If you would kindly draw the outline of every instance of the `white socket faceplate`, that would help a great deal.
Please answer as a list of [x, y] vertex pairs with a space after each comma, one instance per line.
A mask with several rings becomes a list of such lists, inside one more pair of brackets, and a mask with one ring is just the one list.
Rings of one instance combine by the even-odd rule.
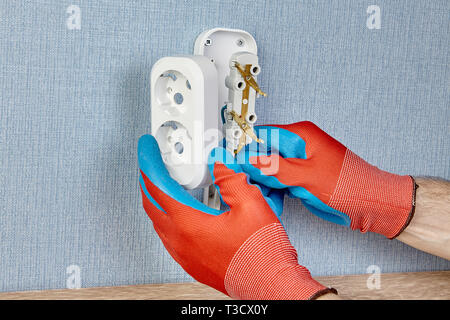
[[217, 105], [218, 98], [217, 71], [211, 59], [203, 56], [178, 56], [161, 58], [154, 64], [151, 74], [151, 117], [152, 133], [155, 137], [161, 150], [161, 155], [171, 176], [186, 189], [194, 189], [208, 186], [212, 182], [207, 166], [207, 157], [212, 148], [218, 145], [218, 136], [219, 111]]

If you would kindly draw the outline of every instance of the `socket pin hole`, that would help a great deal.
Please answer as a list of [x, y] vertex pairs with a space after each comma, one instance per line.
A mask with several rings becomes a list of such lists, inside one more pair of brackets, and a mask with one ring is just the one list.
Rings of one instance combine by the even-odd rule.
[[175, 150], [178, 154], [182, 154], [184, 151], [184, 147], [182, 143], [181, 142], [177, 142], [174, 144], [174, 148]]
[[162, 77], [169, 77], [174, 81], [178, 80], [177, 79], [177, 77], [174, 73], [168, 72], [166, 73], [164, 73], [159, 76]]
[[179, 105], [183, 103], [184, 99], [183, 95], [181, 93], [177, 93], [174, 95], [174, 99], [175, 103]]
[[165, 127], [169, 127], [173, 129], [173, 130], [177, 130], [178, 128], [178, 126], [176, 122], [174, 121], [169, 121], [165, 123], [161, 126]]

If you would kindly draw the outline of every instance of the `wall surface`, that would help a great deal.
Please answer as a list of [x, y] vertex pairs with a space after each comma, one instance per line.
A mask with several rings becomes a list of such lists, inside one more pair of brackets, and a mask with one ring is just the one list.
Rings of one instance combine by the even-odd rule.
[[[257, 40], [262, 70], [259, 80], [269, 97], [257, 100], [259, 123], [285, 123], [310, 119], [374, 165], [400, 174], [429, 175], [450, 179], [450, 121], [450, 1], [300, 1], [168, 1], [80, 1], [0, 1], [0, 291], [64, 288], [78, 266], [82, 287], [95, 286], [187, 281], [192, 280], [172, 259], [164, 249], [142, 207], [138, 186], [136, 146], [139, 136], [150, 131], [150, 71], [153, 63], [163, 56], [192, 53], [195, 37], [204, 30], [218, 26], [248, 30]], [[370, 265], [376, 265], [384, 272], [438, 270], [450, 269], [450, 262], [421, 252], [395, 241], [389, 241], [376, 234], [363, 234], [323, 221], [307, 212], [298, 201], [286, 199], [284, 222], [291, 240], [299, 252], [300, 262], [308, 267], [314, 275], [327, 275], [365, 273]], [[368, 18], [367, 8], [372, 4], [380, 7], [381, 23]], [[80, 24], [72, 16], [79, 8]]]

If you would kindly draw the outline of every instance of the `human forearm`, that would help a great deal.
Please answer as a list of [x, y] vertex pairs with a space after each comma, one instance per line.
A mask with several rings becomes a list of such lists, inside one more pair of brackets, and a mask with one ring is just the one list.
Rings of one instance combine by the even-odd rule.
[[[446, 259], [450, 259], [450, 182], [440, 179], [419, 177], [414, 179], [418, 187], [416, 191], [415, 208], [415, 212], [409, 224], [401, 234], [395, 238], [419, 250], [442, 257]], [[342, 298], [336, 294], [332, 293], [327, 293], [320, 296], [315, 300], [341, 300]]]
[[434, 178], [420, 178], [415, 178], [418, 188], [416, 192], [416, 206], [414, 215], [406, 229], [395, 239], [397, 239], [413, 247], [431, 254], [450, 260], [450, 182]]

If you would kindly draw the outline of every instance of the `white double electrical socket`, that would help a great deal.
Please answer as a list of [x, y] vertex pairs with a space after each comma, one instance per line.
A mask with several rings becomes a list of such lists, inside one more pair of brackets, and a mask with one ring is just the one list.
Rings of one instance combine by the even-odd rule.
[[188, 189], [194, 189], [209, 185], [211, 181], [207, 166], [207, 157], [212, 148], [218, 146], [218, 120], [217, 101], [218, 97], [217, 78], [217, 72], [211, 60], [203, 56], [180, 56], [178, 57], [165, 57], [157, 61], [152, 68], [151, 79], [151, 99], [152, 133], [155, 137], [160, 148], [162, 157], [171, 176], [183, 186]]
[[[193, 189], [206, 187], [212, 183], [207, 166], [207, 157], [212, 148], [217, 146], [224, 135], [227, 141], [227, 149], [233, 150], [239, 138], [236, 133], [241, 130], [234, 121], [221, 121], [221, 111], [225, 105], [227, 112], [234, 111], [240, 115], [242, 101], [246, 102], [247, 115], [245, 121], [251, 127], [256, 120], [255, 108], [254, 110], [256, 92], [251, 92], [246, 100], [242, 96], [244, 82], [235, 67], [236, 62], [242, 65], [251, 65], [252, 74], [255, 78], [259, 71], [256, 42], [248, 32], [233, 29], [215, 28], [201, 33], [195, 41], [194, 55], [187, 56], [165, 57], [155, 62], [151, 74], [151, 106], [152, 133], [155, 137], [161, 150], [162, 157], [171, 176], [186, 189]], [[252, 140], [246, 137], [248, 143]]]

